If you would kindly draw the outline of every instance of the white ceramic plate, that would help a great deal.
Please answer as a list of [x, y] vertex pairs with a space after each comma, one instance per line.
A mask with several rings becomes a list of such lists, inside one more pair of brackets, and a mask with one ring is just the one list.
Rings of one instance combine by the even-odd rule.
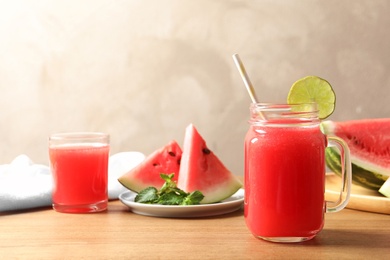
[[134, 199], [137, 193], [130, 191], [126, 191], [119, 195], [119, 198], [123, 204], [127, 205], [133, 213], [149, 216], [160, 217], [183, 218], [188, 218], [203, 217], [219, 215], [225, 214], [236, 211], [241, 208], [244, 200], [244, 190], [240, 188], [235, 194], [228, 198], [218, 203], [212, 204], [191, 205], [185, 206], [168, 205], [150, 204], [146, 204], [134, 202]]

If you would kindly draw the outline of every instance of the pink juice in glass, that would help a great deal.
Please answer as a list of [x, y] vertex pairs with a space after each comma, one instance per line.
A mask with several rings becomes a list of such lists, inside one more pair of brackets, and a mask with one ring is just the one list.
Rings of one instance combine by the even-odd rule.
[[[345, 142], [339, 138], [325, 135], [320, 131], [320, 122], [316, 103], [294, 104], [270, 104], [252, 103], [250, 109], [251, 113], [250, 126], [245, 139], [245, 187], [244, 214], [247, 226], [255, 237], [274, 242], [301, 242], [313, 238], [324, 226], [324, 212], [337, 212], [343, 209], [349, 201], [351, 182], [351, 167], [349, 150]], [[341, 181], [342, 185], [339, 200], [330, 204], [325, 201], [325, 148], [329, 145], [338, 147], [340, 152], [342, 172]]]
[[309, 239], [322, 229], [325, 210], [324, 190], [325, 184], [325, 157], [326, 137], [321, 133], [318, 123], [304, 127], [296, 127], [289, 125], [277, 127], [269, 126], [251, 126], [246, 136], [245, 147], [245, 215], [247, 226], [256, 237], [269, 238], [278, 238], [300, 237]]
[[[351, 167], [349, 150], [345, 142], [339, 138], [325, 135], [320, 131], [320, 122], [316, 103], [290, 104], [252, 103], [250, 107], [251, 117], [249, 121], [250, 126], [245, 139], [245, 187], [244, 214], [247, 226], [255, 237], [274, 242], [300, 242], [308, 240], [314, 237], [322, 230], [324, 223], [324, 213], [341, 211], [349, 201], [351, 182]], [[343, 169], [341, 179], [342, 185], [339, 200], [331, 203], [325, 202], [325, 148], [329, 145], [338, 148], [343, 159], [340, 164]]]
[[52, 195], [54, 209], [61, 212], [79, 213], [88, 212], [95, 212], [105, 210], [107, 206], [108, 197], [107, 193], [108, 185], [108, 169], [109, 145], [105, 143], [74, 143], [70, 144], [51, 145], [49, 148], [49, 153], [53, 175], [54, 184], [53, 197]]

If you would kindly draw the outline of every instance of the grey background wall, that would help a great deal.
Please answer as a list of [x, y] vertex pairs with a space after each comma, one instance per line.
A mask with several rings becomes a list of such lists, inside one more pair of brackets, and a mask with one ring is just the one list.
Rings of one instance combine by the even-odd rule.
[[232, 53], [239, 53], [262, 101], [284, 102], [291, 84], [305, 75], [318, 75], [328, 80], [333, 86], [337, 95], [337, 107], [330, 120], [345, 120], [390, 116], [390, 105], [390, 34], [390, 1], [382, 0], [262, 0], [254, 1], [232, 0], [180, 0], [144, 1], [128, 0], [116, 1], [102, 0], [60, 1], [42, 0], [30, 1], [26, 0], [12, 1], [0, 0], [0, 137], [0, 164], [8, 163], [19, 154], [25, 153], [36, 162], [47, 164], [47, 137], [51, 132], [74, 131], [103, 131], [111, 134], [112, 153], [134, 150], [148, 154], [174, 138], [182, 145], [185, 127], [193, 122], [210, 147], [235, 174], [243, 175], [243, 140], [247, 127], [249, 98], [231, 57]]

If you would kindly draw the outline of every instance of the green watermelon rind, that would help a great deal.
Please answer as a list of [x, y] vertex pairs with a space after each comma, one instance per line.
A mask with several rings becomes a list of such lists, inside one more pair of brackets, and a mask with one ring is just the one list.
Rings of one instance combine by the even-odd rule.
[[[354, 155], [353, 148], [349, 144], [349, 147], [351, 151], [350, 157], [352, 162], [360, 167], [364, 168], [366, 171], [370, 171], [374, 173], [378, 173], [381, 175], [385, 175], [390, 177], [390, 169], [374, 163], [369, 161], [364, 158], [360, 158]], [[325, 121], [321, 122], [320, 126], [323, 133], [330, 136], [338, 136], [336, 133], [337, 123], [330, 120]], [[344, 138], [343, 137], [339, 136], [340, 138]], [[344, 139], [344, 141], [348, 142]]]
[[[141, 162], [135, 167], [122, 175], [118, 178], [118, 182], [128, 189], [134, 192], [138, 193], [142, 190], [151, 186], [159, 188], [164, 184], [164, 180], [160, 176], [161, 173], [166, 174], [175, 174], [174, 181], [176, 181], [178, 177], [181, 156], [182, 152], [180, 147], [175, 140], [171, 140], [168, 144], [156, 150], [150, 154]], [[151, 167], [152, 161], [158, 162], [158, 165]], [[174, 150], [174, 156], [169, 154]]]
[[204, 204], [210, 204], [219, 202], [224, 200], [230, 197], [236, 193], [241, 187], [242, 189], [242, 184], [238, 179], [236, 176], [232, 175], [228, 182], [223, 185], [219, 186], [222, 188], [218, 189], [218, 188], [211, 190], [211, 189], [201, 191], [206, 194], [208, 195], [199, 203]]
[[385, 196], [390, 198], [390, 178], [388, 178], [384, 184], [383, 184], [379, 190], [379, 194], [380, 193]]
[[[378, 191], [378, 190], [389, 177], [390, 175], [390, 169], [381, 166], [359, 157], [356, 156], [350, 146], [351, 153], [350, 156], [352, 167], [352, 175], [353, 183], [366, 188]], [[341, 175], [340, 156], [338, 150], [334, 148], [328, 147], [326, 150], [326, 163], [329, 169], [336, 173], [336, 174]], [[329, 120], [327, 121], [323, 121], [320, 126], [323, 133], [330, 136], [337, 136], [337, 123]]]
[[[238, 191], [242, 187], [242, 183], [233, 173], [229, 171], [219, 158], [208, 148], [206, 142], [196, 129], [192, 123], [186, 129], [183, 147], [183, 151], [178, 181], [177, 183], [179, 188], [187, 192], [191, 192], [195, 190], [201, 191], [205, 197], [199, 204], [206, 204], [217, 203], [230, 197]], [[203, 152], [207, 149], [207, 153]]]
[[[351, 162], [352, 166], [352, 180], [354, 184], [364, 187], [369, 189], [378, 191], [380, 188], [389, 177], [388, 175], [380, 173], [365, 169], [363, 165], [358, 165], [360, 164], [357, 161]], [[329, 169], [333, 171], [337, 175], [341, 176], [341, 172], [340, 155], [337, 149], [329, 147], [325, 150], [326, 158], [326, 163]]]

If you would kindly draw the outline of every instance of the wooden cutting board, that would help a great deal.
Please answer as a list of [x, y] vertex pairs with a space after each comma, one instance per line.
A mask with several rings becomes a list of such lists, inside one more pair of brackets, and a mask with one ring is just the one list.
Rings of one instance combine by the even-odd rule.
[[[367, 189], [353, 184], [350, 199], [347, 208], [377, 213], [390, 214], [390, 198], [385, 197], [376, 191]], [[341, 178], [333, 173], [326, 174], [326, 189], [325, 194], [326, 200], [331, 201], [335, 201], [339, 198]]]

